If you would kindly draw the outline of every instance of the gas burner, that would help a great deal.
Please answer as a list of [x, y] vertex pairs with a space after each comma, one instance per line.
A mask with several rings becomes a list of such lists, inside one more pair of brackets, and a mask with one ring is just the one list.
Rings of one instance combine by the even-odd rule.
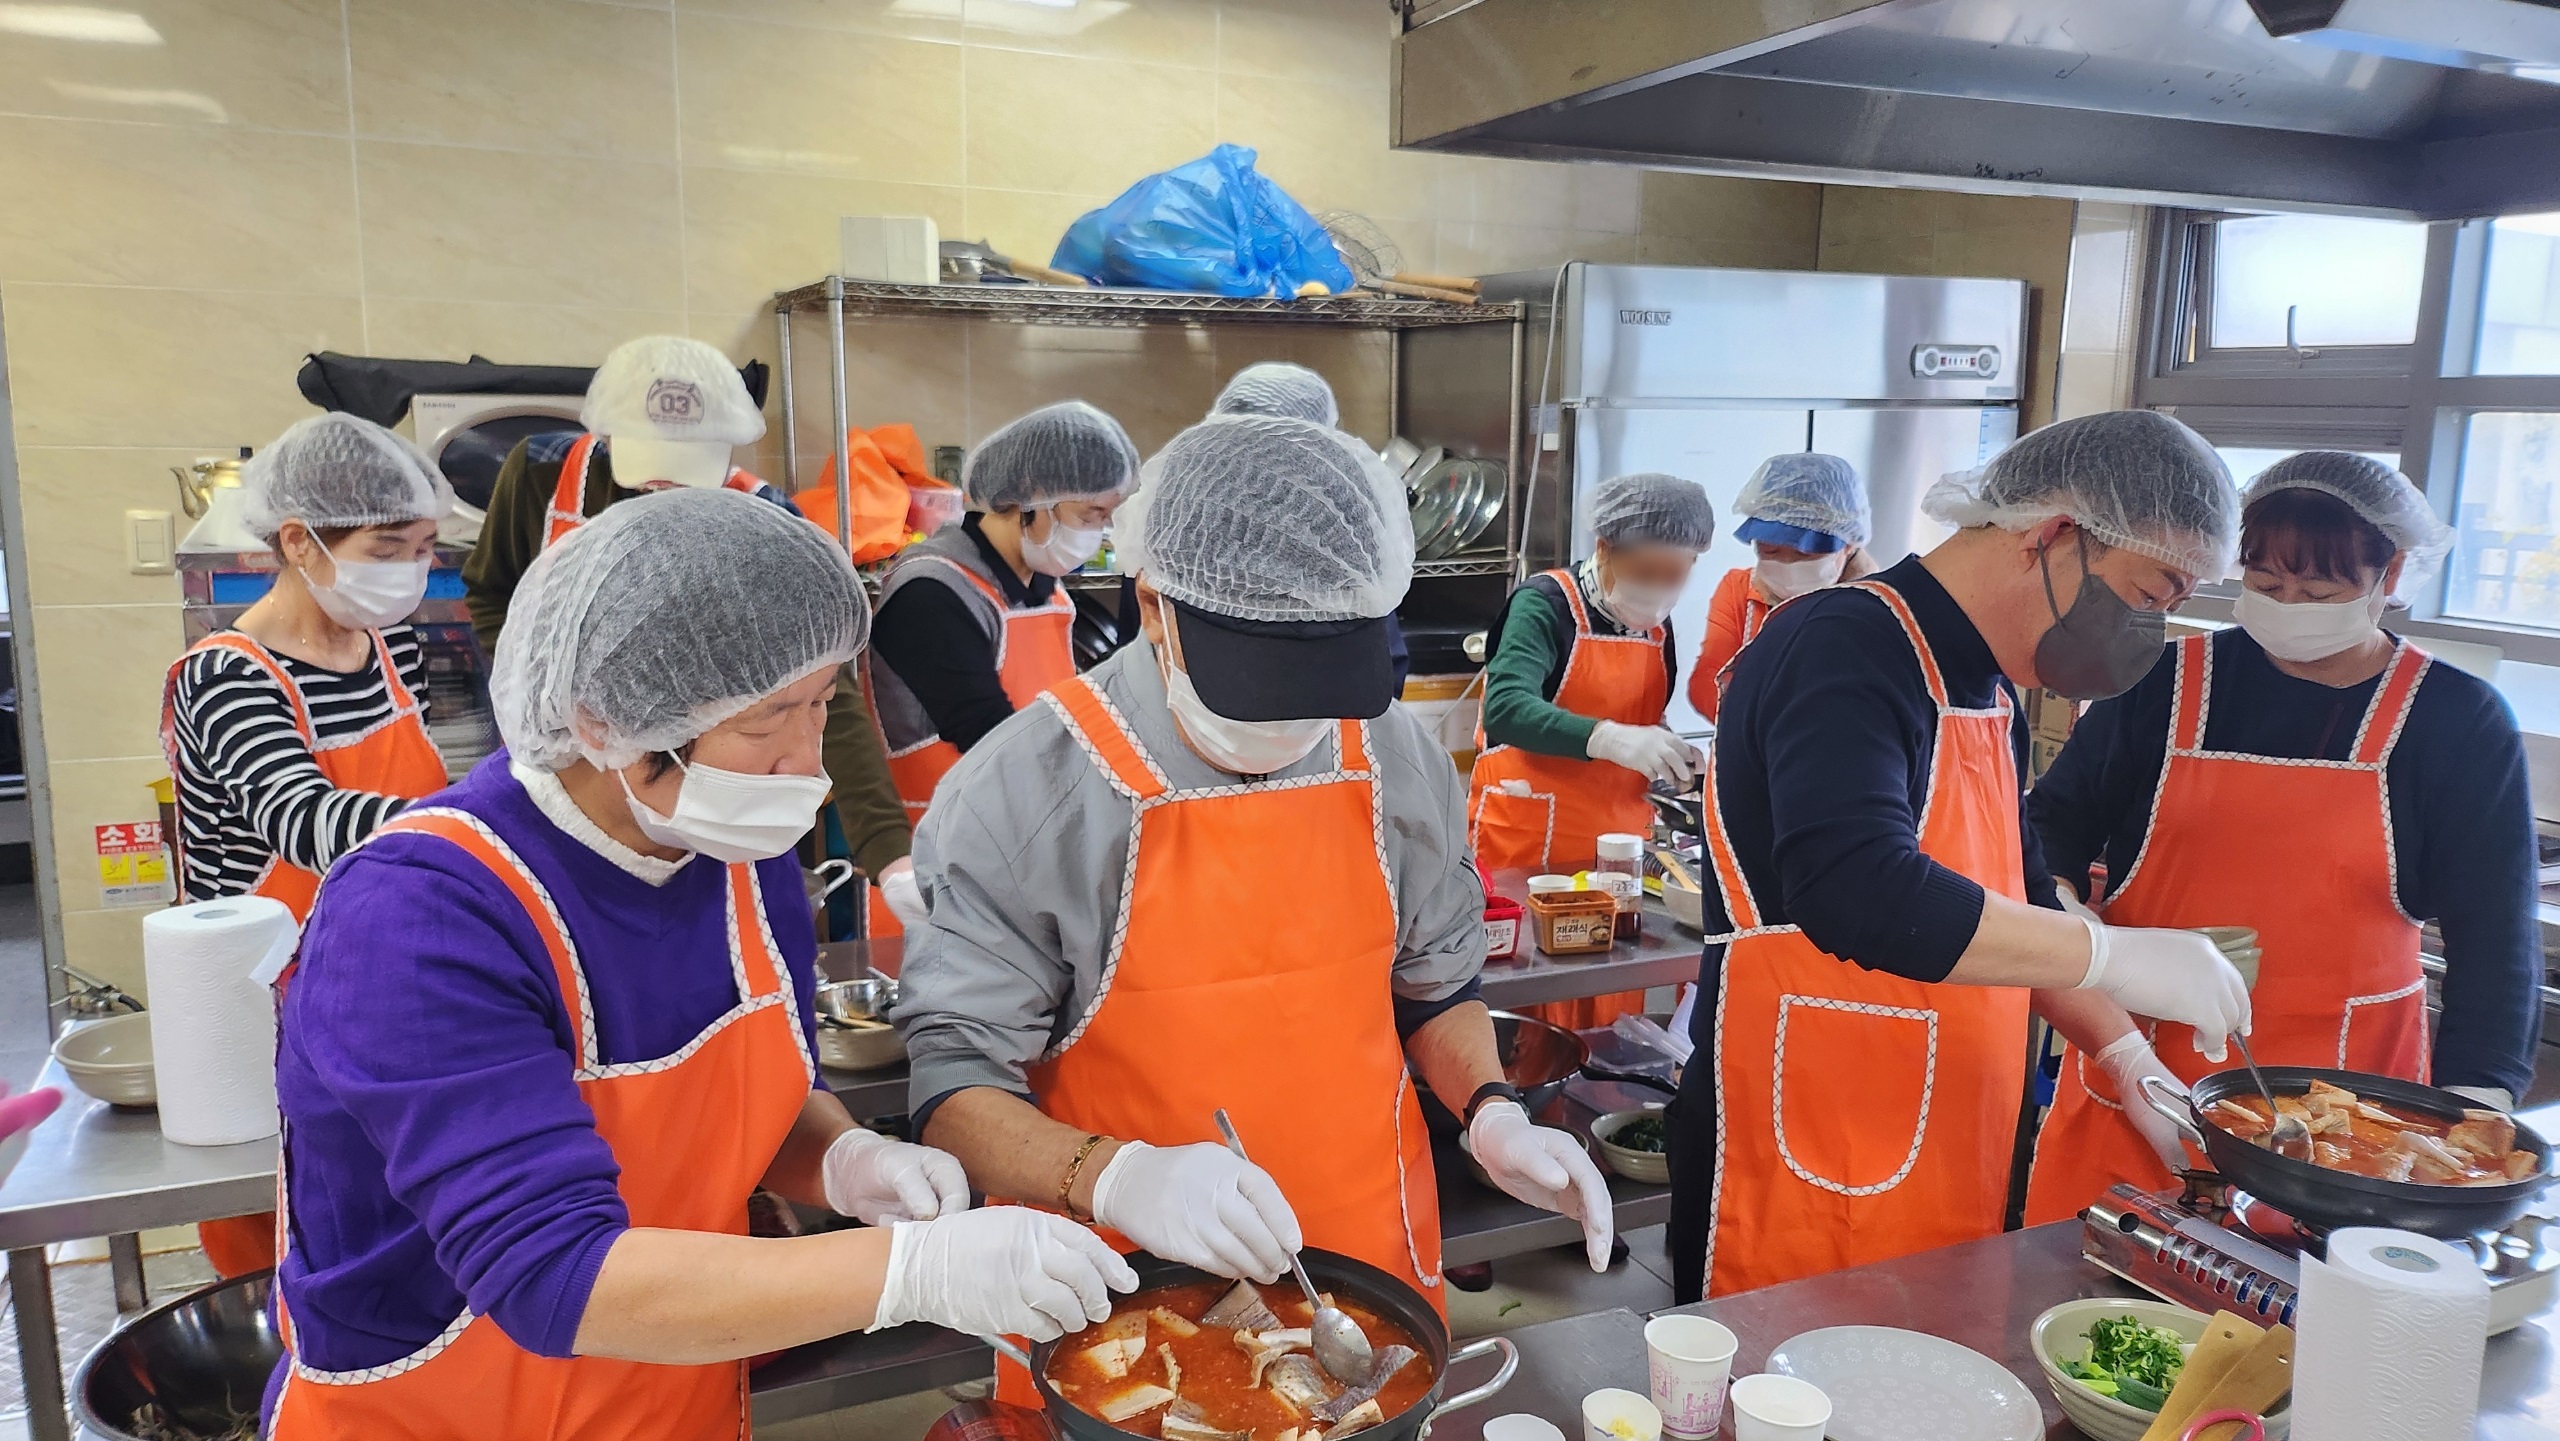
[[[2293, 1323], [2299, 1283], [2299, 1256], [2321, 1254], [2327, 1231], [2289, 1217], [2209, 1173], [2190, 1174], [2181, 1188], [2150, 1193], [2119, 1184], [2083, 1213], [2083, 1255], [2104, 1269], [2167, 1301], [2208, 1313], [2228, 1309], [2267, 1323]], [[2490, 1334], [2498, 1334], [2546, 1308], [2560, 1288], [2560, 1221], [2529, 1214], [2503, 1230], [2455, 1241], [2469, 1248], [2492, 1285]]]

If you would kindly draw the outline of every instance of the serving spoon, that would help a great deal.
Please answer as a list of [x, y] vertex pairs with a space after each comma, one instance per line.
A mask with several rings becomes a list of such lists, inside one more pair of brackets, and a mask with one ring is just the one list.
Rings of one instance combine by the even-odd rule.
[[[2280, 1155], [2290, 1155], [2297, 1159], [2309, 1160], [2312, 1155], [2308, 1127], [2301, 1119], [2278, 1110], [2274, 1095], [2254, 1059], [2245, 1036], [2235, 1030], [2231, 1037], [2262, 1098], [2266, 1101], [2273, 1124], [2273, 1149]], [[2289, 1144], [2298, 1142], [2300, 1147], [2298, 1155], [2285, 1149]]]
[[[1296, 1253], [1290, 1253], [1290, 1266], [1311, 1310], [1311, 1348], [1319, 1365], [1328, 1375], [1345, 1384], [1357, 1384], [1367, 1379], [1374, 1363], [1371, 1345], [1363, 1330], [1346, 1313], [1322, 1299]], [[1226, 1111], [1221, 1107], [1214, 1112], [1215, 1121], [1229, 1149], [1240, 1160], [1250, 1162], [1246, 1150]]]

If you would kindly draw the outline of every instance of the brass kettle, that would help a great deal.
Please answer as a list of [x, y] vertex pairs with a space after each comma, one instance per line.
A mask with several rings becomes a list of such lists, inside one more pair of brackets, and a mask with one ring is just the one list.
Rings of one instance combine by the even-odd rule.
[[171, 466], [171, 470], [177, 481], [184, 513], [192, 519], [201, 519], [209, 510], [214, 490], [238, 487], [242, 484], [242, 469], [253, 452], [250, 447], [242, 446], [235, 457], [202, 457], [188, 466]]

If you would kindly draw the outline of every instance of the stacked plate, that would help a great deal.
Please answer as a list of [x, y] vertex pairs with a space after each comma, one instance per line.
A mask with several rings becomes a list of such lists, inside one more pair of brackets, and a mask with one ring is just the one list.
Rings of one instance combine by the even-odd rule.
[[1413, 455], [1403, 472], [1411, 514], [1417, 561], [1439, 560], [1466, 550], [1486, 533], [1500, 513], [1507, 487], [1505, 468], [1499, 462], [1452, 457], [1441, 446], [1418, 450], [1399, 438], [1384, 455], [1390, 465], [1410, 451]]

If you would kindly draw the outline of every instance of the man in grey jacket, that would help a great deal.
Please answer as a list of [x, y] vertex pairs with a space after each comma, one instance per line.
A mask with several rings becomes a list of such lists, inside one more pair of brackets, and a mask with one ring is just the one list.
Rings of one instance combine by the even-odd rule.
[[[999, 725], [948, 775], [918, 835], [917, 869], [931, 924], [909, 931], [901, 1009], [919, 1134], [960, 1158], [985, 1193], [1068, 1209], [1156, 1254], [1230, 1276], [1275, 1280], [1302, 1243], [1352, 1254], [1428, 1288], [1440, 1284], [1435, 1189], [1411, 1075], [1467, 1118], [1471, 1148], [1501, 1188], [1528, 1203], [1579, 1218], [1595, 1270], [1608, 1261], [1612, 1219], [1605, 1182], [1569, 1135], [1533, 1125], [1503, 1076], [1476, 981], [1484, 957], [1482, 885], [1465, 845], [1459, 780], [1448, 758], [1394, 698], [1383, 622], [1410, 582], [1413, 544], [1401, 487], [1355, 440], [1304, 420], [1240, 415], [1204, 420], [1152, 459], [1120, 523], [1146, 638]], [[1216, 1138], [1215, 1110], [1228, 1110], [1257, 1164], [1237, 1160]]]

